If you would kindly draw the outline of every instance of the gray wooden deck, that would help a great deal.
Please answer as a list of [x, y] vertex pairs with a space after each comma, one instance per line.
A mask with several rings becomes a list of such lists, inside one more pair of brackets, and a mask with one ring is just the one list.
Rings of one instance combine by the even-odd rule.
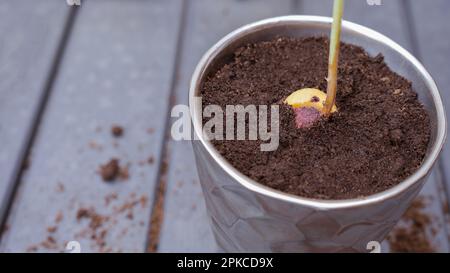
[[[83, 0], [80, 8], [70, 7], [62, 0], [31, 1], [27, 0], [6, 0], [0, 2], [0, 141], [3, 145], [0, 152], [0, 252], [21, 252], [25, 251], [54, 252], [63, 251], [67, 242], [73, 240], [80, 241], [83, 252], [144, 252], [151, 245], [157, 245], [157, 252], [212, 252], [216, 249], [207, 218], [190, 143], [173, 141], [168, 133], [170, 121], [169, 111], [173, 104], [186, 104], [188, 84], [192, 71], [202, 54], [217, 40], [239, 26], [263, 18], [291, 14], [330, 15], [332, 6], [330, 0], [127, 0]], [[450, 3], [446, 0], [423, 1], [417, 0], [382, 0], [382, 6], [371, 6], [361, 0], [347, 0], [344, 18], [371, 27], [391, 37], [421, 59], [440, 86], [446, 105], [450, 110], [450, 97], [445, 90], [450, 84], [448, 60], [450, 56], [450, 29], [446, 24]], [[421, 194], [430, 200], [426, 209], [434, 217], [432, 243], [438, 251], [449, 252], [449, 226], [448, 204], [450, 181], [446, 162], [450, 161], [450, 148], [447, 144], [441, 159]], [[99, 166], [114, 156], [129, 167], [129, 178], [124, 182], [104, 183], [97, 172]], [[101, 228], [92, 228], [93, 222], [76, 216], [80, 208], [92, 209], [102, 219]], [[114, 123], [125, 128], [124, 136], [115, 140], [109, 130]], [[151, 221], [159, 211], [155, 207], [162, 196], [163, 221]], [[166, 190], [159, 194], [161, 186]]]

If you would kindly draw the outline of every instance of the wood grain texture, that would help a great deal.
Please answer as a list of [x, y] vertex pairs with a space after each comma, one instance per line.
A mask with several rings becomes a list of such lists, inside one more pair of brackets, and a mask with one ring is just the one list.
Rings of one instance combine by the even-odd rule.
[[[217, 251], [210, 227], [198, 178], [191, 145], [188, 141], [175, 142], [169, 139], [169, 156], [170, 164], [168, 170], [167, 187], [164, 216], [159, 248], [159, 252], [212, 252]], [[218, 0], [214, 1], [202, 0], [189, 1], [187, 21], [183, 42], [181, 61], [178, 73], [178, 80], [175, 87], [175, 104], [188, 104], [188, 89], [191, 76], [196, 65], [205, 51], [226, 34], [243, 25], [257, 20], [291, 13], [292, 2], [287, 0], [277, 1], [266, 0], [258, 1]]]
[[[382, 1], [382, 6], [369, 6], [365, 0], [345, 0], [344, 16], [344, 20], [360, 24], [378, 31], [392, 39], [410, 51], [411, 48], [406, 30], [406, 22], [399, 4], [399, 0]], [[300, 2], [299, 7], [299, 13], [303, 14], [327, 16], [330, 17], [332, 13], [333, 1], [331, 0], [297, 0]]]
[[[365, 0], [346, 0], [343, 18], [345, 20], [360, 24], [378, 31], [392, 39], [410, 51], [411, 47], [406, 26], [407, 24], [402, 11], [400, 0], [382, 1], [382, 5], [378, 6], [369, 6]], [[299, 2], [298, 9], [300, 14], [315, 15], [327, 16], [330, 17], [332, 13], [333, 0], [298, 0]]]
[[[415, 1], [409, 4], [412, 13], [411, 20], [411, 26], [415, 32], [414, 41], [416, 45], [419, 57], [425, 66], [432, 75], [438, 86], [447, 112], [447, 117], [450, 117], [450, 95], [448, 91], [450, 84], [450, 67], [449, 63], [450, 55], [450, 44], [449, 40], [450, 34], [450, 29], [447, 22], [450, 9], [450, 2], [443, 0], [437, 0], [433, 1]], [[450, 198], [450, 173], [448, 169], [450, 157], [450, 148], [448, 141], [444, 146], [442, 157], [441, 156], [440, 165], [446, 182], [447, 198]]]
[[[67, 241], [76, 240], [80, 242], [82, 252], [112, 251], [117, 252], [141, 252], [145, 250], [149, 221], [164, 134], [179, 26], [182, 2], [178, 0], [152, 1], [83, 1], [49, 102], [32, 151], [31, 165], [24, 177], [8, 222], [9, 230], [3, 236], [1, 251], [13, 252], [20, 251], [63, 251]], [[128, 180], [111, 183], [104, 183], [98, 173], [99, 166], [113, 157], [118, 157], [122, 166], [129, 165], [129, 176]], [[123, 137], [116, 139], [112, 137], [110, 129], [113, 124], [122, 125], [125, 131]], [[94, 209], [97, 214], [76, 218], [80, 208]], [[153, 165], [146, 162], [150, 156], [154, 158]]]
[[[415, 48], [411, 38], [411, 30], [408, 26], [406, 11], [405, 9], [401, 0], [382, 1], [382, 6], [370, 6], [365, 1], [351, 0], [347, 0], [344, 15], [344, 19], [370, 27], [386, 35], [407, 49], [411, 51]], [[446, 198], [441, 195], [443, 186], [441, 174], [436, 166], [420, 194], [427, 200], [427, 205], [423, 212], [433, 217], [433, 222], [427, 231], [431, 244], [440, 252], [448, 252], [449, 248], [447, 230], [447, 210], [444, 209], [447, 203]], [[302, 13], [322, 15], [328, 16], [331, 10], [332, 0], [318, 0], [314, 1], [302, 0], [300, 6]], [[435, 16], [430, 9], [418, 8], [424, 12], [423, 18], [434, 18]], [[424, 37], [420, 39], [428, 44], [431, 37], [427, 39]], [[432, 4], [419, 1], [414, 1], [423, 5], [430, 5]], [[383, 246], [385, 251], [389, 251], [388, 243]], [[400, 222], [397, 226], [401, 226], [405, 223]], [[432, 232], [433, 228], [437, 232]], [[449, 56], [450, 52], [446, 54]]]
[[16, 0], [18, 1], [0, 1], [0, 8], [0, 141], [2, 145], [0, 152], [0, 219], [7, 209], [7, 202], [15, 182], [15, 177], [21, 166], [24, 147], [31, 130], [34, 117], [40, 102], [60, 41], [66, 20], [69, 14], [69, 9], [65, 3], [59, 0], [39, 1]]

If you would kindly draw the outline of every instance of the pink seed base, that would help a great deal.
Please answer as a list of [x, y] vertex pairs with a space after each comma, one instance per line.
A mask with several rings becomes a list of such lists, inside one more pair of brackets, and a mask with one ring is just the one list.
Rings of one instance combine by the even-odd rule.
[[297, 128], [306, 128], [311, 127], [314, 123], [315, 122], [320, 119], [321, 115], [319, 111], [317, 109], [310, 107], [303, 107], [299, 108], [294, 108], [295, 116], [295, 120]]

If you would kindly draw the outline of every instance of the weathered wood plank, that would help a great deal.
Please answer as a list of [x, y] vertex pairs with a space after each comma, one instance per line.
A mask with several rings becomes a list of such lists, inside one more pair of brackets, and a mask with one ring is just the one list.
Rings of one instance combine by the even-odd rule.
[[[30, 167], [23, 180], [8, 222], [10, 227], [2, 242], [1, 251], [63, 251], [67, 241], [76, 240], [80, 242], [82, 252], [112, 251], [141, 252], [145, 250], [150, 214], [160, 161], [161, 145], [163, 141], [179, 26], [182, 2], [178, 0], [152, 1], [103, 1], [95, 0], [82, 3], [51, 98], [33, 148]], [[129, 179], [105, 184], [97, 172], [99, 166], [114, 157], [118, 157], [122, 166], [129, 164]], [[114, 139], [109, 131], [113, 124], [123, 125], [125, 131], [123, 137]], [[93, 208], [97, 214], [80, 211], [79, 208]], [[147, 162], [150, 156], [156, 160], [152, 165]]]
[[[346, 9], [344, 13], [344, 19], [358, 23], [372, 28], [392, 38], [407, 49], [411, 50], [415, 47], [411, 42], [404, 9], [401, 0], [389, 1], [382, 1], [382, 6], [370, 6], [365, 1], [349, 0], [346, 3]], [[445, 227], [447, 216], [442, 206], [447, 202], [442, 199], [440, 193], [442, 186], [442, 181], [436, 167], [420, 194], [423, 197], [427, 200], [427, 205], [423, 212], [433, 217], [433, 225], [430, 225], [429, 229], [436, 229], [436, 233], [428, 230], [431, 244], [435, 247], [437, 251], [448, 252], [449, 248], [447, 237], [447, 231]], [[306, 1], [301, 2], [302, 13], [309, 14], [326, 15], [327, 17], [331, 13], [332, 1], [328, 0]], [[417, 8], [426, 13], [423, 18], [425, 22], [429, 18], [435, 18], [435, 14], [429, 13], [429, 8], [425, 8], [425, 5], [431, 5], [431, 3], [421, 3], [422, 8]], [[420, 39], [428, 44], [430, 40], [434, 40], [430, 37], [426, 38], [425, 37]], [[435, 69], [447, 67], [443, 63]], [[447, 52], [445, 56], [449, 56], [450, 52], [450, 47]], [[435, 21], [440, 23], [445, 18], [441, 16], [441, 21]], [[440, 60], [445, 61], [442, 54]], [[388, 250], [387, 244], [383, 247]], [[428, 26], [434, 27], [433, 23]], [[429, 28], [427, 32], [432, 32]], [[439, 10], [438, 6], [435, 10]], [[440, 10], [444, 10], [441, 6]], [[399, 225], [403, 225], [400, 221]]]
[[[159, 251], [164, 252], [213, 252], [217, 250], [210, 228], [202, 194], [198, 180], [197, 171], [193, 164], [194, 156], [189, 142], [176, 142], [169, 139], [170, 163], [168, 173], [164, 218], [160, 240]], [[175, 92], [175, 104], [187, 104], [188, 98], [188, 89], [190, 78], [195, 67], [204, 52], [222, 37], [240, 26], [257, 20], [291, 13], [292, 2], [288, 0], [276, 1], [267, 0], [257, 1], [219, 0], [215, 1], [203, 0], [189, 1], [186, 30], [185, 30], [181, 60]]]
[[[399, 0], [382, 1], [382, 5], [378, 6], [374, 5], [368, 5], [365, 0], [345, 0], [344, 20], [350, 21], [369, 27], [386, 35], [410, 51], [411, 47], [408, 34], [406, 31], [404, 17], [400, 6]], [[299, 7], [300, 11], [298, 13], [312, 15], [331, 16], [333, 4], [333, 0], [316, 0], [312, 1], [306, 0], [297, 0], [300, 1]]]
[[8, 205], [8, 200], [16, 181], [15, 177], [20, 168], [26, 142], [31, 130], [33, 121], [41, 99], [62, 35], [64, 26], [68, 15], [69, 9], [65, 3], [59, 0], [37, 1], [17, 0], [19, 1], [0, 1], [0, 8], [0, 141], [2, 145], [0, 152], [0, 219], [2, 219]]
[[[426, 1], [416, 1], [409, 3], [414, 21], [412, 26], [415, 30], [417, 47], [422, 61], [432, 75], [440, 89], [441, 93], [447, 112], [447, 117], [450, 117], [450, 95], [448, 91], [448, 86], [450, 86], [450, 68], [448, 64], [450, 56], [450, 42], [449, 44], [450, 30], [447, 21], [450, 8], [450, 2], [444, 0]], [[450, 174], [448, 171], [448, 163], [450, 159], [450, 147], [447, 140], [443, 152], [440, 163], [446, 184], [447, 194], [447, 198], [450, 198]]]

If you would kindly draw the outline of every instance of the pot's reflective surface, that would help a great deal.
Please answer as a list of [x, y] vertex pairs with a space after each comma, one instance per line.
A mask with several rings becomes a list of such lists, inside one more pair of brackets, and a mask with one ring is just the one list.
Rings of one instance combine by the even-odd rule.
[[265, 187], [241, 174], [223, 159], [207, 140], [201, 136], [201, 106], [194, 98], [199, 95], [201, 84], [204, 79], [229, 60], [235, 50], [239, 47], [249, 43], [272, 39], [278, 36], [302, 37], [307, 36], [327, 36], [330, 30], [331, 18], [312, 16], [284, 16], [261, 21], [241, 28], [228, 35], [211, 48], [201, 60], [193, 76], [190, 89], [190, 108], [196, 136], [199, 140], [193, 141], [193, 145], [200, 179], [213, 230], [219, 246], [226, 251], [287, 252], [315, 252], [366, 251], [368, 241], [382, 241], [408, 207], [423, 186], [439, 154], [445, 139], [446, 129], [446, 120], [442, 102], [435, 83], [420, 63], [408, 52], [386, 37], [370, 29], [348, 22], [343, 22], [342, 41], [363, 46], [370, 55], [381, 53], [385, 56], [385, 60], [392, 70], [412, 81], [414, 90], [419, 94], [419, 98], [428, 110], [432, 124], [432, 135], [426, 158], [418, 171], [400, 184], [388, 190], [368, 197], [348, 200], [328, 201], [309, 199], [290, 195]]

